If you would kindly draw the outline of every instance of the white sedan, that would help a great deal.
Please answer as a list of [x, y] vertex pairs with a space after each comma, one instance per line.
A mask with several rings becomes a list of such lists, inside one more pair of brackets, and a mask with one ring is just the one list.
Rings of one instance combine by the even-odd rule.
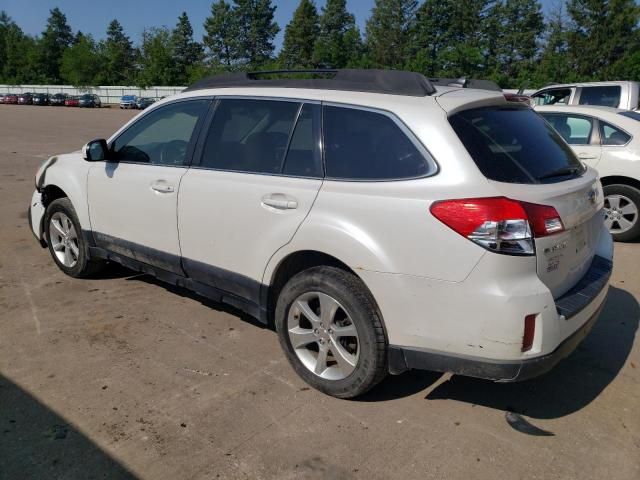
[[605, 200], [606, 224], [616, 241], [630, 241], [640, 237], [640, 113], [612, 108], [589, 106], [539, 106], [534, 109], [547, 120], [572, 148], [580, 160], [598, 171], [604, 188]]

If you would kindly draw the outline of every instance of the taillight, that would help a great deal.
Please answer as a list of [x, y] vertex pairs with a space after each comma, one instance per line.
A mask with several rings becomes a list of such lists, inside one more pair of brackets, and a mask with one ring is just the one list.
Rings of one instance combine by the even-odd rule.
[[431, 206], [430, 210], [433, 215], [456, 232], [483, 247], [491, 251], [499, 253], [517, 255], [531, 255], [535, 254], [534, 239], [561, 232], [565, 229], [559, 215], [554, 207], [517, 201], [504, 197], [492, 197], [490, 198], [476, 198], [449, 200], [436, 202]]

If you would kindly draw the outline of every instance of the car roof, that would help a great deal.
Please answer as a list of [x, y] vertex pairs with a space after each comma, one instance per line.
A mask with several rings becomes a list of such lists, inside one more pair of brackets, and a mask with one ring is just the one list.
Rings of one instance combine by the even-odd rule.
[[190, 86], [185, 91], [191, 91], [215, 88], [229, 88], [248, 87], [257, 89], [264, 88], [293, 88], [358, 92], [379, 93], [403, 96], [422, 97], [434, 94], [436, 90], [430, 81], [422, 74], [415, 72], [395, 70], [367, 69], [316, 69], [312, 70], [281, 70], [227, 73], [204, 78]]
[[560, 88], [567, 87], [565, 88], [575, 87], [598, 86], [622, 86], [640, 83], [635, 81], [602, 81], [598, 82], [581, 82], [561, 84], [550, 84], [543, 87], [536, 91], [542, 91], [551, 88]]
[[[229, 87], [191, 90], [166, 98], [155, 103], [153, 108], [157, 108], [168, 102], [180, 99], [218, 96], [225, 97], [281, 98], [294, 100], [331, 103], [358, 106], [384, 110], [396, 113], [406, 109], [412, 109], [418, 106], [423, 109], [436, 108], [441, 111], [452, 112], [459, 109], [488, 105], [507, 104], [506, 99], [502, 93], [485, 90], [480, 90], [456, 87], [436, 87], [436, 91], [433, 95], [422, 97], [365, 92], [330, 90], [332, 89], [277, 88], [265, 87], [256, 88], [246, 87]], [[448, 96], [443, 100], [444, 95], [455, 94]]]

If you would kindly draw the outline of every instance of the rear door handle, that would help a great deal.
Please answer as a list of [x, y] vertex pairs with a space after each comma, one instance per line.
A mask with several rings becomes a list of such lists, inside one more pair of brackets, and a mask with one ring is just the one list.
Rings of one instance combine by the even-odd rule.
[[294, 199], [283, 194], [271, 194], [262, 198], [262, 204], [279, 210], [287, 210], [296, 209], [298, 206], [298, 202]]
[[162, 193], [173, 193], [174, 191], [174, 187], [163, 182], [156, 182], [151, 185], [151, 189], [157, 192]]
[[578, 158], [582, 160], [592, 160], [597, 158], [597, 156], [587, 153], [578, 153]]

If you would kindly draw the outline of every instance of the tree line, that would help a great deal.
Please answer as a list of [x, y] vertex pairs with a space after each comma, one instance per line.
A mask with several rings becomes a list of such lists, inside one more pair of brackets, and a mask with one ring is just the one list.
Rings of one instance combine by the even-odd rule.
[[640, 8], [634, 0], [560, 0], [546, 17], [539, 0], [376, 0], [363, 32], [357, 27], [354, 15], [347, 10], [346, 0], [330, 0], [319, 10], [313, 0], [301, 0], [285, 30], [282, 48], [276, 53], [274, 40], [280, 29], [274, 18], [276, 7], [271, 0], [215, 0], [204, 23], [205, 33], [201, 41], [195, 39], [191, 22], [186, 13], [181, 14], [174, 28], [156, 27], [145, 29], [138, 44], [134, 43], [115, 19], [108, 24], [105, 38], [99, 41], [80, 31], [74, 33], [62, 11], [54, 7], [40, 36], [26, 35], [5, 11], [0, 12], [0, 84], [70, 84], [78, 86], [115, 85], [186, 85], [206, 75], [228, 71], [315, 68], [385, 68], [414, 70], [433, 77], [492, 78], [504, 88], [535, 87], [554, 82], [625, 79], [640, 80]]

